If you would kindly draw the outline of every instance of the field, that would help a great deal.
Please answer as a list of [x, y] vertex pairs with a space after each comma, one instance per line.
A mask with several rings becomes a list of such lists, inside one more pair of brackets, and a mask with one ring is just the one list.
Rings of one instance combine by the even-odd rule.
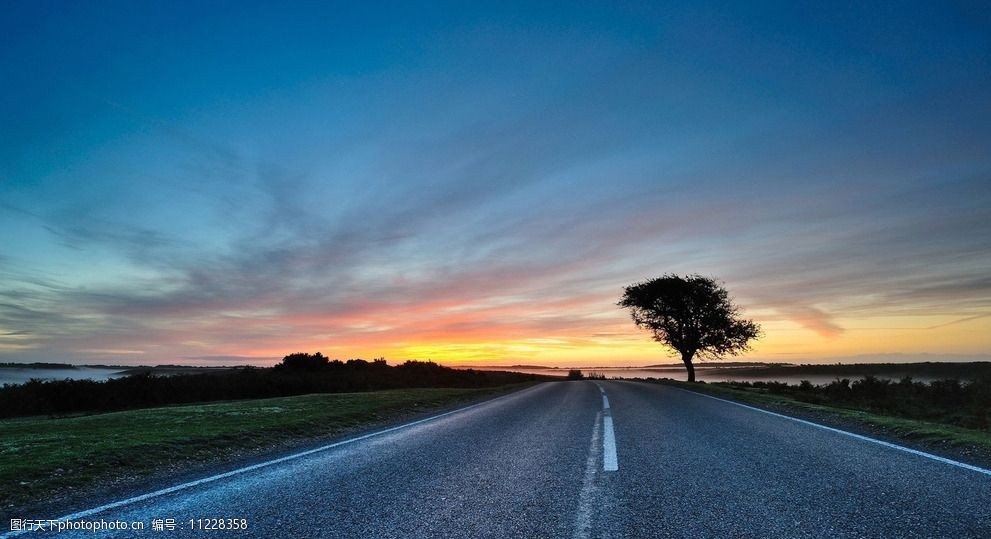
[[342, 393], [419, 388], [481, 388], [536, 381], [547, 377], [529, 374], [455, 369], [423, 361], [407, 361], [398, 365], [388, 365], [382, 358], [370, 362], [358, 359], [346, 361], [330, 360], [320, 354], [297, 353], [286, 356], [282, 363], [267, 368], [247, 367], [219, 369], [189, 368], [138, 368], [130, 375], [100, 381], [83, 379], [51, 380], [31, 380], [25, 383], [0, 387], [0, 418], [39, 416], [64, 416], [82, 413], [96, 413], [197, 403], [294, 396], [321, 393]]
[[340, 434], [368, 425], [397, 419], [489, 394], [500, 389], [446, 389], [409, 389], [354, 393], [321, 394], [192, 405], [173, 406], [62, 418], [24, 418], [0, 420], [0, 515], [12, 508], [85, 492], [97, 486], [126, 485], [164, 471], [172, 475], [210, 463], [276, 450], [289, 444]]

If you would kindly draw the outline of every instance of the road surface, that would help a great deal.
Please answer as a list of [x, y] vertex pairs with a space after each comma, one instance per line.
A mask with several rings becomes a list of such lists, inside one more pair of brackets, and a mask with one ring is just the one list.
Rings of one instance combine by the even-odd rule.
[[[143, 522], [144, 531], [31, 532], [20, 537], [337, 537], [454, 538], [460, 537], [551, 538], [618, 537], [991, 537], [991, 475], [811, 425], [671, 387], [623, 381], [547, 383], [438, 417], [226, 476], [90, 514], [76, 515], [75, 521]], [[189, 520], [212, 525], [211, 518], [231, 519], [224, 526], [246, 524], [247, 531], [192, 531]], [[153, 520], [175, 519], [176, 530], [155, 531]]]

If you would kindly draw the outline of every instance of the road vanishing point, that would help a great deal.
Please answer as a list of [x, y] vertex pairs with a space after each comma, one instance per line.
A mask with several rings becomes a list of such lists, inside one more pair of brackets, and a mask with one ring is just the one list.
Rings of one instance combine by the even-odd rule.
[[[144, 530], [7, 533], [4, 537], [145, 537], [496, 538], [689, 537], [694, 538], [991, 537], [991, 471], [858, 435], [669, 386], [626, 381], [577, 381], [545, 383], [483, 402], [236, 469], [87, 508], [64, 508], [60, 520], [145, 522]], [[244, 519], [246, 530], [194, 530], [190, 519]], [[149, 525], [155, 519], [174, 519], [175, 530], [156, 531]]]

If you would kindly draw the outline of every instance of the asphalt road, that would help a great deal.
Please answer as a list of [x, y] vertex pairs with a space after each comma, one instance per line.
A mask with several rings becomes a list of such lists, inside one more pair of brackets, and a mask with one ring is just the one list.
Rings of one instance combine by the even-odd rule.
[[[666, 386], [616, 381], [547, 383], [440, 417], [78, 518], [82, 521], [143, 522], [144, 531], [33, 532], [20, 537], [385, 537], [406, 538], [435, 537], [565, 538], [574, 537], [991, 537], [991, 475]], [[192, 531], [189, 519], [245, 519], [247, 531]], [[154, 519], [176, 519], [176, 530], [153, 531]]]

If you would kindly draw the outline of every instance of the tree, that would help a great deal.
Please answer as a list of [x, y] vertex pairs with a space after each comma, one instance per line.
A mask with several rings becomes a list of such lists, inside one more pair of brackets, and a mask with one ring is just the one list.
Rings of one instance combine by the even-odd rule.
[[278, 368], [296, 370], [318, 370], [327, 367], [330, 363], [329, 359], [318, 352], [314, 354], [299, 352], [285, 356], [280, 364], [275, 365]]
[[695, 382], [694, 358], [718, 359], [726, 355], [736, 355], [749, 349], [749, 342], [761, 336], [758, 323], [740, 317], [738, 308], [732, 303], [726, 290], [716, 280], [695, 274], [684, 277], [672, 274], [662, 276], [625, 287], [623, 296], [617, 305], [630, 309], [633, 321], [639, 327], [651, 331], [655, 340], [679, 353], [688, 373], [688, 382]]

